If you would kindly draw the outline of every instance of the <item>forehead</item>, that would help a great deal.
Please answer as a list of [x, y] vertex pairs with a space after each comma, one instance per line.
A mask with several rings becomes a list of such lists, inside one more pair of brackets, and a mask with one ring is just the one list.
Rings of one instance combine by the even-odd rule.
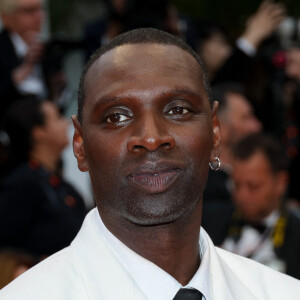
[[[93, 67], [97, 67], [101, 66], [102, 68], [109, 67], [116, 67], [131, 68], [141, 61], [144, 66], [150, 67], [147, 65], [154, 63], [158, 64], [162, 64], [167, 67], [175, 68], [177, 66], [188, 68], [197, 69], [201, 74], [200, 66], [193, 56], [186, 51], [174, 45], [169, 45], [154, 43], [141, 43], [139, 44], [127, 44], [119, 46], [110, 50], [105, 53], [94, 63]], [[137, 66], [141, 68], [142, 64]]]
[[84, 85], [86, 98], [85, 102], [85, 106], [91, 104], [91, 98], [93, 98], [105, 95], [111, 96], [110, 93], [117, 94], [135, 90], [146, 94], [160, 92], [164, 89], [173, 88], [188, 89], [196, 93], [208, 100], [204, 86], [203, 81], [202, 71], [198, 63], [193, 56], [186, 51], [176, 46], [159, 44], [132, 44], [120, 46], [109, 51], [102, 55], [90, 68], [87, 74]]
[[264, 177], [268, 175], [272, 175], [272, 171], [270, 163], [265, 154], [259, 151], [257, 151], [251, 156], [247, 159], [243, 160], [237, 159], [234, 160], [233, 165], [233, 172], [239, 179], [245, 177], [251, 177], [255, 178], [259, 176], [259, 175], [263, 175]]

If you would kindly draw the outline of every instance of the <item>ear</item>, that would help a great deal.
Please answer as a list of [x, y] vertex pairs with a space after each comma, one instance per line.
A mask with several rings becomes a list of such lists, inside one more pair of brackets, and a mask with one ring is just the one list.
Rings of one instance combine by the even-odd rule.
[[211, 154], [211, 161], [212, 161], [216, 160], [213, 158], [221, 156], [220, 155], [220, 145], [221, 139], [220, 126], [219, 121], [217, 115], [217, 111], [219, 103], [216, 101], [214, 101], [212, 111], [212, 116], [213, 134], [213, 146]]
[[32, 135], [32, 138], [35, 144], [38, 144], [42, 142], [44, 138], [45, 134], [45, 132], [44, 127], [40, 126], [36, 126], [34, 127], [33, 127], [31, 135]]
[[88, 170], [88, 164], [85, 156], [84, 143], [82, 135], [82, 132], [81, 125], [76, 115], [72, 115], [72, 119], [74, 127], [73, 146], [73, 152], [77, 160], [78, 166], [78, 168], [83, 172], [89, 171]]

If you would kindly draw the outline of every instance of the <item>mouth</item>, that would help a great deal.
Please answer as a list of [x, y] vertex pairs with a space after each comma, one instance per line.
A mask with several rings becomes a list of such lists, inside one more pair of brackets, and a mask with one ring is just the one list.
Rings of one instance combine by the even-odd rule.
[[142, 189], [149, 193], [161, 193], [167, 190], [176, 180], [179, 176], [182, 171], [182, 168], [173, 164], [165, 163], [160, 163], [158, 164], [146, 164], [139, 168], [135, 170], [128, 177], [129, 181], [138, 186]]

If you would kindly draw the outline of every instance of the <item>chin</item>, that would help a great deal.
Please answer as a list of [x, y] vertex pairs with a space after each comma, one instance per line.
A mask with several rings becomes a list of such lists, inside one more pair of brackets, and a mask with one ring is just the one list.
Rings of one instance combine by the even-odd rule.
[[140, 226], [154, 226], [172, 223], [173, 222], [177, 220], [182, 214], [182, 213], [177, 212], [179, 213], [159, 214], [145, 214], [143, 215], [139, 214], [138, 216], [131, 214], [127, 214], [127, 218], [130, 222]]
[[[199, 200], [191, 201], [191, 198], [187, 199], [176, 199], [174, 196], [173, 198], [161, 199], [157, 201], [148, 199], [139, 205], [131, 205], [131, 210], [127, 211], [126, 218], [131, 222], [138, 225], [143, 226], [151, 226], [167, 224], [174, 222], [179, 219], [187, 215], [188, 213], [193, 211], [195, 207]], [[169, 201], [171, 199], [174, 201]]]
[[263, 219], [263, 215], [262, 217], [259, 213], [253, 212], [255, 213], [244, 213], [243, 215], [246, 220], [250, 222], [255, 222], [253, 223], [259, 222]]

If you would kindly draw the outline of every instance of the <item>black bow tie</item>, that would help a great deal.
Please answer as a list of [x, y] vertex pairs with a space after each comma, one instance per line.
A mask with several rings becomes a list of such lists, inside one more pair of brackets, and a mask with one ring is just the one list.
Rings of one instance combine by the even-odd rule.
[[267, 228], [267, 226], [261, 223], [246, 223], [246, 225], [248, 225], [252, 228], [256, 230], [261, 234], [264, 233]]
[[181, 288], [177, 293], [173, 299], [174, 300], [200, 300], [202, 299], [202, 295], [198, 290], [194, 289], [185, 288]]

